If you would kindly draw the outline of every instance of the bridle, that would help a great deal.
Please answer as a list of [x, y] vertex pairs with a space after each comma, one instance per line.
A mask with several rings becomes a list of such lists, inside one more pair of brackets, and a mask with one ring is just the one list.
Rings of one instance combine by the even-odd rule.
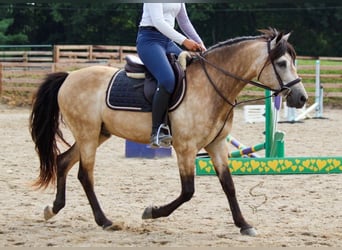
[[[285, 84], [284, 83], [276, 69], [273, 59], [271, 61], [269, 56], [264, 65], [258, 75], [257, 81], [247, 80], [229, 72], [221, 68], [209, 61], [200, 53], [197, 56], [208, 79], [210, 83], [216, 92], [224, 101], [232, 106], [228, 111], [224, 120], [223, 124], [221, 128], [213, 139], [210, 143], [216, 140], [216, 139], [220, 134], [224, 128], [229, 116], [235, 107], [243, 103], [252, 102], [269, 98], [279, 95], [282, 92], [285, 98], [289, 95], [291, 91], [291, 87], [300, 82], [301, 82], [301, 78], [297, 78]], [[248, 84], [267, 90], [274, 92], [269, 96], [237, 102], [236, 99], [234, 103], [233, 103], [224, 96], [218, 88], [210, 76], [206, 68], [206, 64], [210, 65], [218, 71], [225, 75]], [[259, 82], [260, 77], [265, 68], [269, 61], [271, 62], [272, 66], [277, 78], [280, 88], [276, 89], [271, 88]], [[271, 40], [268, 40], [267, 43], [268, 55], [270, 55], [271, 47]]]
[[[290, 88], [301, 81], [302, 79], [299, 77], [285, 84], [284, 83], [281, 78], [277, 70], [276, 69], [274, 61], [272, 60], [267, 60], [264, 65], [262, 69], [259, 73], [257, 80], [259, 81], [261, 74], [263, 71], [268, 62], [269, 61], [271, 62], [272, 66], [278, 81], [280, 88], [279, 90], [275, 90], [269, 89], [273, 91], [275, 96], [276, 96], [283, 92], [283, 93], [287, 93], [285, 95], [286, 97], [290, 94], [291, 90]], [[267, 43], [268, 54], [270, 54], [271, 49], [270, 46], [271, 41], [269, 39]], [[266, 87], [265, 85], [264, 87]]]
[[[209, 61], [200, 53], [197, 56], [208, 79], [211, 84], [219, 96], [227, 103], [228, 103], [234, 107], [242, 103], [255, 101], [264, 99], [279, 95], [281, 92], [286, 97], [291, 93], [291, 87], [303, 80], [299, 77], [285, 84], [284, 83], [276, 69], [275, 65], [273, 60], [267, 60], [258, 75], [257, 81], [247, 80], [236, 75], [219, 67], [213, 63]], [[210, 65], [218, 71], [225, 75], [248, 84], [267, 90], [274, 92], [271, 96], [240, 102], [235, 101], [235, 104], [230, 101], [223, 95], [214, 82], [207, 71], [206, 64]], [[279, 82], [280, 88], [278, 89], [274, 89], [267, 86], [259, 82], [260, 77], [265, 68], [269, 61], [271, 62], [274, 71], [277, 78], [278, 84]], [[270, 54], [271, 48], [271, 40], [268, 40], [267, 43], [268, 54]]]

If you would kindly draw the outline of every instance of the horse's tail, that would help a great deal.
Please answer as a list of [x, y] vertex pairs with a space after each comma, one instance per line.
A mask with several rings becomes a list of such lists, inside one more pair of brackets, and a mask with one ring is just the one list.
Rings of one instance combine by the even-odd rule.
[[58, 72], [49, 74], [39, 88], [33, 100], [32, 111], [30, 117], [30, 131], [32, 139], [35, 144], [35, 149], [38, 154], [40, 161], [40, 172], [39, 176], [33, 185], [39, 188], [46, 188], [50, 183], [54, 184], [56, 180], [57, 164], [57, 156], [60, 152], [57, 146], [56, 137], [57, 136], [64, 141], [62, 133], [59, 127], [60, 116], [60, 112], [57, 99], [58, 92], [63, 83], [68, 75], [66, 72]]

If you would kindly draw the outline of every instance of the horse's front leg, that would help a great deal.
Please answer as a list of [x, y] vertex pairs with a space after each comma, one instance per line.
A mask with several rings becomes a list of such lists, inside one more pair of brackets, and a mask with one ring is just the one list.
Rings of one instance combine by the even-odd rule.
[[247, 223], [242, 214], [237, 200], [235, 188], [233, 180], [228, 165], [228, 147], [225, 139], [223, 139], [213, 143], [206, 147], [206, 149], [210, 156], [214, 166], [215, 170], [220, 182], [223, 189], [228, 199], [234, 222], [235, 225], [240, 228], [240, 232], [244, 235], [255, 236], [257, 233], [255, 229], [251, 225]]
[[177, 154], [181, 183], [181, 192], [178, 198], [166, 205], [160, 206], [150, 206], [146, 208], [142, 216], [143, 219], [153, 219], [161, 217], [167, 217], [175, 210], [185, 202], [189, 201], [192, 197], [195, 191], [194, 184], [194, 163], [196, 154], [196, 150], [187, 150], [182, 152], [182, 154]]

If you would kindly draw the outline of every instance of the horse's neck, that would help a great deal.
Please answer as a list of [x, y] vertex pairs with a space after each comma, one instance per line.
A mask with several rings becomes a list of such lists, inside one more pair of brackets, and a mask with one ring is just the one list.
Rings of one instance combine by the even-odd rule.
[[[188, 83], [187, 86], [187, 93], [183, 102], [177, 110], [171, 114], [171, 118], [174, 124], [181, 124], [185, 121], [195, 128], [200, 128], [199, 130], [206, 134], [205, 136], [209, 141], [204, 142], [205, 145], [216, 137], [220, 131], [224, 134], [229, 132], [232, 126], [233, 108], [238, 95], [246, 84], [231, 77], [224, 74], [216, 68], [204, 62], [206, 70], [203, 69], [203, 65], [198, 61], [194, 61], [187, 69], [186, 75]], [[249, 46], [241, 49], [226, 51], [220, 48], [215, 54], [211, 53], [206, 56], [207, 60], [223, 70], [227, 71], [239, 77], [247, 80], [255, 78], [259, 69], [262, 62], [253, 51], [256, 49], [262, 50], [262, 46], [251, 48]], [[259, 53], [267, 53], [267, 49]], [[241, 46], [235, 46], [238, 48]]]
[[[249, 40], [236, 45], [224, 47], [215, 51], [209, 55], [210, 59], [209, 60], [215, 63], [219, 67], [232, 74], [246, 80], [251, 80], [257, 76], [260, 66], [265, 60], [267, 56], [267, 49], [263, 42], [253, 40]], [[235, 84], [231, 79], [227, 79], [229, 85], [230, 83]], [[239, 81], [237, 82], [243, 86], [244, 86], [243, 82]]]
[[[227, 48], [223, 47], [216, 50], [208, 54], [207, 59], [217, 67], [239, 78], [247, 80], [251, 80], [256, 77], [263, 63], [266, 59], [267, 53], [267, 49], [263, 43], [255, 41], [247, 41], [242, 44], [238, 44]], [[225, 74], [216, 68], [209, 65], [206, 65], [207, 72], [213, 82], [224, 96], [226, 96], [229, 101], [233, 103], [243, 88], [245, 87], [246, 83]], [[210, 86], [207, 92], [211, 92], [215, 95], [215, 90]], [[196, 75], [201, 71], [203, 71], [203, 67], [198, 67]], [[205, 74], [204, 78], [207, 78], [207, 82], [209, 82], [208, 76]]]

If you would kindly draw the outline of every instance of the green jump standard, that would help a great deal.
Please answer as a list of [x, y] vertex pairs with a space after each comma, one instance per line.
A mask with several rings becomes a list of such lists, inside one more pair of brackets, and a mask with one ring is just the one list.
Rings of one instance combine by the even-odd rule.
[[[342, 173], [342, 157], [285, 157], [283, 158], [232, 158], [228, 159], [228, 165], [232, 174], [237, 175], [266, 175], [289, 174], [329, 174]], [[209, 157], [198, 157], [195, 162], [196, 166], [196, 175], [216, 175], [216, 173]]]

